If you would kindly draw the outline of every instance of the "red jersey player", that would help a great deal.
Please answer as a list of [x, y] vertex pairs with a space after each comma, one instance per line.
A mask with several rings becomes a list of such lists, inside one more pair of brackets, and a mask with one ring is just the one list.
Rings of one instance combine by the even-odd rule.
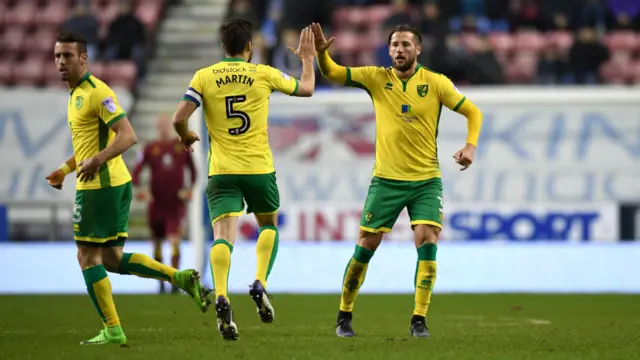
[[[136, 192], [138, 200], [148, 201], [148, 222], [154, 247], [154, 256], [157, 261], [162, 262], [162, 240], [166, 238], [170, 241], [172, 248], [172, 266], [178, 268], [180, 260], [180, 244], [182, 236], [182, 223], [185, 213], [185, 202], [191, 198], [191, 187], [194, 183], [196, 178], [196, 171], [191, 154], [184, 150], [177, 138], [173, 137], [173, 130], [171, 119], [165, 115], [160, 115], [157, 122], [158, 139], [146, 145], [138, 160], [133, 173], [133, 185], [138, 187], [140, 183], [140, 174], [144, 167], [148, 166], [151, 172], [150, 183], [150, 192], [139, 188]], [[189, 188], [185, 186], [185, 168], [189, 170], [191, 179]], [[160, 293], [164, 292], [164, 283], [160, 281]], [[175, 286], [171, 292], [177, 292]]]

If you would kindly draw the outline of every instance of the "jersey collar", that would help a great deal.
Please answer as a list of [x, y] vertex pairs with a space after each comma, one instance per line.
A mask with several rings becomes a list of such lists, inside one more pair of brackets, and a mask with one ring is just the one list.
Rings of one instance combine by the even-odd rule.
[[78, 87], [84, 82], [88, 80], [91, 75], [90, 71], [89, 73], [88, 71], [78, 82], [76, 86], [72, 89], [70, 90], [73, 90]]
[[247, 61], [241, 58], [230, 57], [226, 57], [221, 60], [224, 62], [245, 62]]

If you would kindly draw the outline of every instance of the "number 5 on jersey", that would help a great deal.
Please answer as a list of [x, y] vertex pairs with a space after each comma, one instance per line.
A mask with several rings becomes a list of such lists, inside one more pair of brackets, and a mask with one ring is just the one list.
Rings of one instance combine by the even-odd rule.
[[249, 115], [243, 111], [237, 110], [233, 108], [234, 103], [241, 103], [246, 101], [246, 96], [242, 95], [236, 96], [229, 96], [225, 97], [226, 109], [226, 115], [228, 120], [236, 119], [240, 119], [243, 123], [238, 127], [228, 129], [229, 134], [234, 135], [240, 135], [246, 133], [249, 129], [251, 124]]

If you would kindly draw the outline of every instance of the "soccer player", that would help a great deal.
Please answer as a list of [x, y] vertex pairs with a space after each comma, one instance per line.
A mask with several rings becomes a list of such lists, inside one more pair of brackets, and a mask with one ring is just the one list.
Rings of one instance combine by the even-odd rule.
[[416, 60], [422, 49], [420, 33], [408, 25], [395, 26], [388, 37], [389, 52], [394, 66], [387, 68], [370, 66], [349, 68], [337, 65], [331, 58], [327, 50], [335, 38], [326, 39], [319, 24], [313, 23], [312, 27], [314, 34], [319, 66], [323, 75], [330, 80], [348, 86], [364, 89], [372, 98], [376, 115], [376, 153], [372, 179], [360, 222], [359, 238], [353, 255], [346, 268], [343, 281], [341, 301], [336, 328], [337, 336], [350, 337], [356, 335], [352, 327], [352, 314], [355, 298], [364, 280], [369, 262], [382, 240], [383, 234], [390, 231], [402, 210], [407, 207], [410, 218], [418, 257], [415, 275], [415, 306], [409, 332], [416, 337], [428, 337], [429, 333], [426, 325], [426, 316], [436, 276], [436, 260], [437, 240], [442, 224], [442, 186], [436, 142], [440, 117], [443, 105], [467, 117], [468, 134], [465, 146], [453, 156], [463, 171], [470, 166], [473, 160], [482, 121], [482, 115], [478, 108], [462, 95], [446, 76], [434, 72], [418, 64]]
[[122, 252], [127, 237], [129, 210], [132, 197], [131, 177], [121, 156], [126, 150], [136, 142], [136, 135], [125, 113], [119, 104], [114, 93], [105, 83], [88, 73], [87, 56], [87, 44], [83, 36], [73, 33], [63, 32], [58, 34], [55, 46], [55, 62], [63, 80], [69, 86], [68, 117], [74, 155], [46, 177], [50, 186], [61, 190], [65, 175], [76, 171], [77, 175], [75, 204], [73, 211], [73, 227], [78, 259], [90, 297], [104, 325], [99, 334], [80, 344], [125, 344], [127, 339], [121, 326], [112, 295], [112, 287], [106, 271], [168, 281], [187, 292], [195, 301], [202, 311], [207, 310], [206, 291], [200, 283], [198, 273], [194, 270], [180, 271], [153, 260], [144, 254]]
[[250, 287], [250, 295], [255, 302], [262, 322], [271, 323], [274, 318], [274, 311], [267, 294], [267, 279], [275, 260], [278, 246], [277, 214], [280, 202], [272, 154], [268, 141], [267, 125], [269, 97], [274, 90], [294, 96], [307, 97], [312, 95], [315, 84], [313, 61], [315, 54], [313, 35], [309, 27], [301, 31], [299, 47], [291, 50], [301, 59], [303, 68], [300, 81], [268, 66], [251, 64], [252, 52], [252, 23], [239, 19], [230, 19], [221, 26], [220, 35], [226, 56], [221, 62], [197, 71], [174, 115], [174, 126], [184, 146], [189, 149], [200, 138], [188, 128], [188, 119], [198, 106], [203, 106], [210, 144], [207, 194], [209, 213], [215, 240], [210, 252], [210, 260], [215, 292], [219, 331], [225, 340], [236, 340], [238, 335], [227, 293], [227, 281], [234, 242], [236, 237], [237, 219], [247, 204], [247, 213], [254, 213], [260, 229], [256, 247], [257, 262], [256, 279]]
[[[146, 145], [140, 155], [133, 173], [133, 186], [138, 188], [140, 181], [140, 173], [146, 165], [151, 169], [150, 192], [142, 189], [134, 189], [138, 199], [149, 202], [147, 215], [154, 249], [154, 259], [159, 262], [163, 262], [162, 249], [162, 239], [168, 238], [171, 245], [171, 266], [179, 269], [180, 255], [180, 245], [182, 238], [182, 223], [185, 213], [185, 202], [191, 198], [191, 190], [196, 178], [196, 172], [191, 153], [184, 150], [178, 139], [173, 137], [172, 123], [169, 116], [163, 114], [158, 117], [156, 126], [158, 135], [156, 140]], [[190, 174], [190, 187], [185, 187], [185, 168]], [[164, 293], [165, 281], [160, 281], [160, 293]], [[177, 287], [173, 286], [172, 293], [177, 293]]]

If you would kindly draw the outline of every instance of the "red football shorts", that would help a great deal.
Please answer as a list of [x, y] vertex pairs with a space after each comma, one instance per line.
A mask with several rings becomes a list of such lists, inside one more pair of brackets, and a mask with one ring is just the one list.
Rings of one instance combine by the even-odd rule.
[[181, 234], [183, 221], [185, 213], [185, 208], [184, 204], [169, 205], [157, 205], [151, 204], [148, 209], [148, 221], [152, 235], [157, 239], [163, 239], [170, 235]]

